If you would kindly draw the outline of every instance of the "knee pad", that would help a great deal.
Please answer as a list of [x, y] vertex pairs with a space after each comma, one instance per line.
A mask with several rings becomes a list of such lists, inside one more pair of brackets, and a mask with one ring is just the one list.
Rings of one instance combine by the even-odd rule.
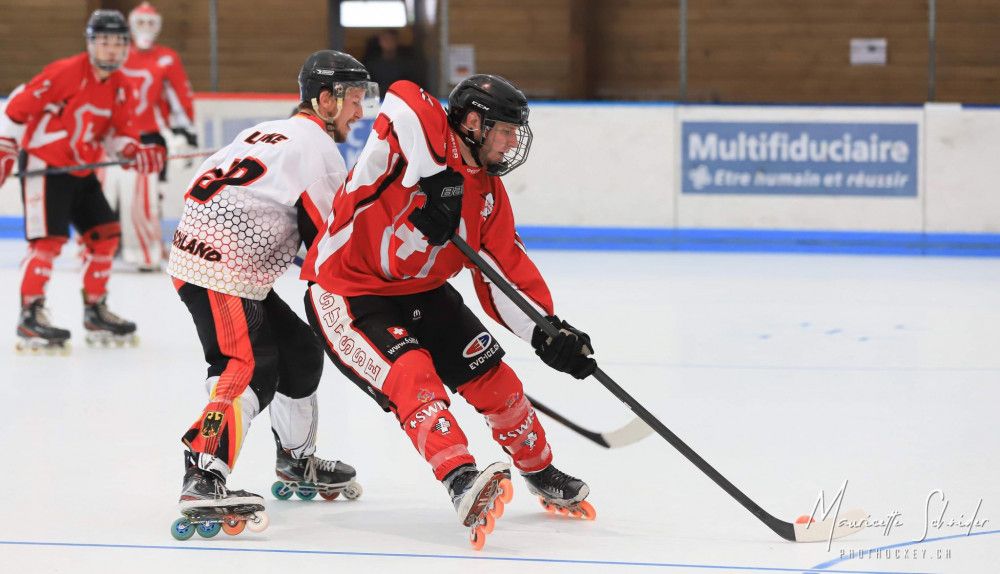
[[446, 409], [451, 403], [442, 381], [436, 372], [430, 355], [425, 349], [415, 349], [402, 354], [392, 365], [381, 390], [390, 400], [392, 409], [401, 423], [405, 423], [404, 419], [424, 405], [433, 402], [442, 401]]
[[119, 222], [113, 222], [95, 226], [86, 231], [81, 234], [81, 238], [84, 245], [88, 251], [97, 255], [113, 256], [119, 244], [121, 234]]
[[46, 259], [50, 261], [54, 259], [60, 254], [63, 247], [68, 240], [66, 237], [57, 237], [54, 236], [35, 239], [29, 241], [29, 257], [38, 257]]

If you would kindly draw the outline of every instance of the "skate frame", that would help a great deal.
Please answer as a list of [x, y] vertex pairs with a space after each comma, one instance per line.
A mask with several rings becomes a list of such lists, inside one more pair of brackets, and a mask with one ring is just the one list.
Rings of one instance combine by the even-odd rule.
[[[813, 524], [793, 524], [772, 516], [734, 485], [678, 437], [598, 367], [592, 375], [613, 394], [624, 403], [641, 419], [739, 503], [784, 540], [802, 542], [817, 542], [845, 536], [861, 529], [858, 521], [849, 521], [845, 527], [843, 519], [837, 523], [836, 516]], [[529, 303], [491, 266], [456, 233], [450, 240], [471, 262], [547, 335], [555, 338], [560, 332], [538, 310]], [[853, 518], [866, 516], [862, 510], [850, 510], [840, 516]]]

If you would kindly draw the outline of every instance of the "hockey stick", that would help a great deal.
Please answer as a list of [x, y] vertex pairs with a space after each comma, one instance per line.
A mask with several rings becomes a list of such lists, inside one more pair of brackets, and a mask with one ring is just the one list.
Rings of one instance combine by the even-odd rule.
[[[630, 408], [641, 419], [745, 508], [777, 534], [786, 540], [800, 542], [816, 542], [845, 536], [862, 529], [867, 514], [857, 508], [821, 521], [803, 524], [794, 524], [778, 519], [767, 512], [734, 485], [671, 431], [598, 367], [592, 375], [613, 394]], [[451, 241], [465, 256], [547, 335], [554, 337], [560, 333], [538, 310], [529, 303], [492, 267], [459, 236], [454, 234]]]
[[652, 433], [652, 429], [644, 422], [640, 418], [636, 418], [621, 428], [610, 432], [600, 433], [586, 429], [580, 426], [541, 403], [534, 398], [526, 395], [529, 401], [535, 409], [539, 411], [593, 442], [605, 448], [619, 448], [637, 442]]
[[[12, 176], [20, 178], [62, 174], [79, 171], [83, 171], [112, 166], [123, 166], [134, 164], [136, 160], [128, 159], [114, 160], [72, 166], [56, 167], [18, 172]], [[189, 159], [210, 156], [218, 150], [199, 150], [194, 152], [168, 156], [166, 160], [185, 159]]]

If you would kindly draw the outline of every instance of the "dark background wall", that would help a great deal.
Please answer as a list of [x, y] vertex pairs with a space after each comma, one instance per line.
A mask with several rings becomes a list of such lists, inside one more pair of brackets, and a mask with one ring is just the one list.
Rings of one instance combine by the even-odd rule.
[[[928, 0], [692, 0], [688, 8], [687, 99], [691, 101], [797, 103], [919, 103], [928, 100]], [[509, 0], [501, 5], [493, 0], [450, 0], [450, 42], [475, 45], [478, 70], [507, 76], [536, 98], [675, 100], [680, 97], [679, 0]], [[309, 52], [329, 46], [328, 1], [219, 0], [219, 90], [227, 91], [293, 92], [298, 68]], [[1000, 104], [1000, 0], [940, 0], [937, 5], [935, 100]], [[102, 6], [128, 11], [139, 2], [133, 0], [0, 0], [0, 92], [6, 93], [54, 59], [83, 51], [83, 27], [90, 10]], [[173, 0], [155, 4], [165, 18], [161, 42], [178, 50], [198, 91], [210, 90], [208, 4], [205, 0]], [[856, 36], [888, 39], [887, 66], [850, 66], [849, 41]], [[404, 44], [423, 39], [425, 51], [432, 66], [437, 58], [437, 31], [432, 25], [402, 30]], [[341, 36], [345, 49], [360, 57], [373, 30], [345, 30]]]

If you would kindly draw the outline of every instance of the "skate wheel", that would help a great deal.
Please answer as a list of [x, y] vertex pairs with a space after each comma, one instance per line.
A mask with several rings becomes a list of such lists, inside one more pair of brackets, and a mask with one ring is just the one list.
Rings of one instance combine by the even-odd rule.
[[492, 512], [487, 512], [483, 520], [483, 529], [486, 534], [490, 534], [494, 531], [496, 522], [496, 518]]
[[498, 519], [502, 517], [505, 511], [505, 505], [503, 501], [498, 497], [494, 502], [494, 506], [492, 511], [496, 519]]
[[350, 500], [354, 500], [360, 497], [363, 493], [363, 489], [359, 482], [352, 481], [344, 488], [343, 492], [346, 498]]
[[183, 517], [174, 521], [171, 527], [171, 534], [173, 538], [179, 541], [184, 541], [189, 539], [195, 534], [195, 528], [187, 517]]
[[301, 484], [298, 489], [295, 493], [298, 498], [302, 500], [311, 500], [315, 498], [317, 494], [317, 490], [311, 486], [305, 487]]
[[594, 508], [588, 501], [581, 501], [579, 504], [579, 511], [581, 514], [583, 519], [588, 520], [595, 520], [597, 516], [596, 510]]
[[561, 507], [557, 507], [556, 510], [557, 513], [563, 516], [566, 516], [570, 514], [570, 512], [567, 508]]
[[272, 486], [271, 491], [275, 498], [282, 500], [288, 500], [293, 494], [293, 490], [280, 481], [276, 481]]
[[204, 522], [197, 525], [196, 530], [199, 535], [204, 538], [211, 538], [217, 535], [221, 531], [222, 527], [221, 522]]
[[334, 491], [332, 492], [323, 492], [319, 494], [324, 500], [331, 501], [339, 497], [340, 491]]
[[499, 482], [499, 486], [500, 494], [499, 498], [504, 504], [508, 503], [512, 500], [513, 496], [513, 488], [512, 483], [509, 479], [505, 478]]
[[259, 512], [255, 512], [251, 517], [246, 520], [246, 527], [253, 532], [262, 532], [269, 526], [269, 518], [265, 511], [261, 511]]
[[539, 501], [543, 508], [549, 513], [555, 513], [556, 511], [555, 506], [549, 503], [543, 498], [539, 498]]
[[486, 541], [486, 533], [484, 530], [483, 526], [479, 525], [472, 529], [470, 535], [470, 542], [474, 550], [482, 550]]
[[235, 536], [241, 533], [246, 528], [246, 522], [233, 515], [228, 515], [223, 518], [222, 529], [227, 535]]

